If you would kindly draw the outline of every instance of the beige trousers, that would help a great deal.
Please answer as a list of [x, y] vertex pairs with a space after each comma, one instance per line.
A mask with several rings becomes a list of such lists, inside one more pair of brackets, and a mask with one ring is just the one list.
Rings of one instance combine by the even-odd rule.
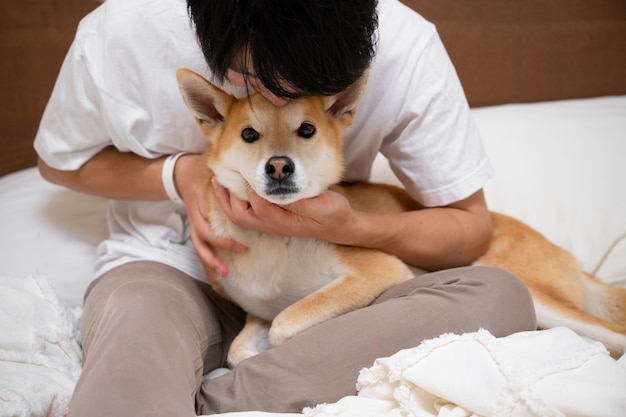
[[450, 332], [458, 333], [469, 332], [484, 328], [499, 336], [535, 328], [535, 313], [528, 290], [517, 278], [502, 270], [485, 267], [467, 267], [426, 274], [392, 288], [377, 298], [370, 306], [317, 325], [279, 346], [243, 362], [233, 371], [212, 380], [204, 380], [203, 375], [214, 368], [223, 367], [230, 342], [243, 325], [245, 314], [237, 307], [215, 294], [208, 285], [162, 264], [141, 261], [130, 263], [109, 272], [93, 283], [87, 291], [81, 327], [84, 354], [83, 370], [70, 405], [69, 417], [136, 417], [149, 416], [188, 417], [232, 411], [259, 410], [277, 412], [300, 412], [303, 407], [325, 402], [334, 402], [343, 396], [355, 394], [355, 382], [361, 368], [371, 366], [376, 358], [391, 355], [401, 349], [418, 345], [422, 340]]

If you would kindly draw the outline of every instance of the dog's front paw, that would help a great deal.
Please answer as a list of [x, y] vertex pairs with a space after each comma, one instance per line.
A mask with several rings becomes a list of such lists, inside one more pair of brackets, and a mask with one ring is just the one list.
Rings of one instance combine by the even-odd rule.
[[234, 339], [229, 349], [227, 360], [229, 368], [233, 368], [242, 361], [248, 358], [256, 355], [270, 348], [268, 337], [269, 324], [262, 320], [249, 315], [246, 324], [240, 333]]
[[236, 367], [240, 362], [248, 358], [256, 355], [261, 352], [261, 351], [253, 347], [242, 345], [237, 345], [233, 344], [230, 348], [228, 353], [227, 360], [228, 365], [231, 369]]
[[296, 320], [290, 315], [283, 312], [274, 319], [269, 330], [269, 342], [272, 347], [275, 347], [290, 339], [310, 327], [311, 327], [307, 320]]

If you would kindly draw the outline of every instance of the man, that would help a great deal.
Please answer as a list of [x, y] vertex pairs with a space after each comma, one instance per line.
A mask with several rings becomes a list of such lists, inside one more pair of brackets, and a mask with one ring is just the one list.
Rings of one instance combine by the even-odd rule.
[[[528, 292], [518, 279], [501, 270], [484, 268], [452, 268], [470, 264], [486, 249], [492, 231], [482, 187], [492, 173], [458, 79], [433, 26], [395, 0], [296, 1], [168, 0], [109, 0], [82, 21], [58, 79], [35, 142], [42, 175], [56, 184], [112, 199], [109, 214], [110, 238], [100, 245], [95, 277], [87, 292], [81, 327], [85, 366], [70, 406], [70, 416], [196, 415], [240, 410], [295, 411], [353, 393], [358, 370], [381, 357], [447, 332], [465, 332], [485, 328], [499, 336], [534, 328], [534, 312]], [[373, 247], [395, 254], [412, 265], [437, 272], [423, 275], [383, 293], [371, 306], [316, 326], [280, 346], [241, 363], [234, 371], [207, 381], [202, 375], [224, 365], [229, 344], [243, 324], [244, 312], [211, 291], [198, 257], [224, 276], [227, 268], [210, 250], [217, 245], [236, 251], [248, 250], [239, 243], [214, 237], [206, 218], [199, 153], [206, 143], [179, 95], [174, 74], [177, 67], [189, 67], [237, 96], [258, 92], [278, 106], [300, 95], [340, 95], [369, 70], [369, 79], [354, 122], [343, 138], [347, 180], [367, 180], [377, 152], [384, 153], [403, 184], [424, 209], [404, 214], [370, 215], [353, 211], [342, 197], [331, 192], [292, 206], [276, 207], [250, 192], [248, 202], [240, 201], [218, 185], [220, 202], [234, 222], [269, 233], [294, 236], [312, 236], [343, 244]]]

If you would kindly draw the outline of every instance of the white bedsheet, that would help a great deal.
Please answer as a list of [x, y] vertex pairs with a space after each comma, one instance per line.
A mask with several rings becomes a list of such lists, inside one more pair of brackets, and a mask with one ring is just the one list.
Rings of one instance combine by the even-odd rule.
[[[0, 407], [0, 416], [62, 416], [81, 368], [76, 329], [82, 296], [93, 268], [95, 245], [106, 236], [106, 200], [75, 193], [43, 182], [34, 168], [0, 178]], [[491, 208], [518, 217], [579, 257], [586, 269], [608, 282], [626, 286], [626, 96], [544, 103], [500, 106], [473, 110], [497, 174], [485, 190]], [[606, 355], [598, 344], [586, 342], [562, 328], [547, 332], [533, 332], [495, 340], [485, 333], [441, 338], [379, 362], [361, 374], [359, 396], [304, 411], [308, 416], [441, 416], [496, 415], [503, 403], [518, 404], [519, 415], [565, 415], [551, 409], [555, 408], [569, 415], [626, 415], [624, 367]], [[394, 182], [383, 158], [377, 159], [372, 180]], [[608, 412], [585, 414], [589, 407], [607, 407]], [[231, 412], [230, 416], [267, 416], [272, 414]], [[561, 367], [555, 375], [547, 365]], [[555, 362], [541, 362], [548, 354]], [[566, 364], [579, 363], [568, 370]]]

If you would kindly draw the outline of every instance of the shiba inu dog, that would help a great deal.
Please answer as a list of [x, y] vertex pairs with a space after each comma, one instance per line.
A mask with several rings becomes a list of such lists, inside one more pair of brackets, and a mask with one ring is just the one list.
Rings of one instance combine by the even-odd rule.
[[[256, 231], [243, 229], [230, 222], [221, 209], [211, 184], [207, 179], [211, 211], [208, 218], [215, 233], [234, 239], [249, 247], [249, 252], [242, 254], [216, 250], [216, 254], [230, 267], [226, 278], [217, 278], [216, 290], [242, 307], [248, 314], [247, 324], [231, 345], [228, 362], [231, 366], [260, 351], [279, 344], [313, 325], [369, 304], [384, 290], [413, 276], [409, 268], [397, 258], [377, 250], [334, 245], [312, 238], [293, 238], [270, 236]], [[242, 199], [246, 199], [246, 187], [252, 187], [257, 194], [273, 203], [284, 204], [315, 196], [339, 182], [342, 174], [341, 140], [344, 129], [351, 123], [361, 90], [358, 86], [342, 100], [319, 97], [293, 100], [283, 107], [275, 107], [258, 94], [238, 100], [222, 91], [195, 73], [182, 69], [177, 72], [178, 82], [184, 99], [210, 143], [206, 155], [209, 175], [215, 174], [222, 185]], [[369, 210], [398, 211], [411, 209], [411, 199], [374, 199], [378, 206]], [[360, 195], [361, 202], [368, 197]]]
[[[315, 196], [329, 188], [346, 196], [355, 209], [370, 212], [397, 212], [419, 209], [419, 205], [402, 189], [389, 185], [366, 183], [338, 186], [342, 173], [342, 134], [352, 122], [362, 86], [357, 86], [340, 97], [311, 97], [296, 99], [281, 107], [275, 107], [259, 94], [237, 100], [190, 70], [179, 69], [177, 77], [182, 96], [202, 131], [210, 140], [206, 155], [208, 196], [210, 200], [209, 220], [215, 233], [242, 243], [251, 249], [245, 254], [216, 250], [217, 255], [229, 265], [229, 275], [223, 279], [216, 279], [215, 290], [241, 306], [248, 314], [246, 325], [234, 341], [229, 352], [229, 363], [232, 367], [244, 359], [270, 347], [275, 346], [318, 323], [367, 305], [385, 290], [412, 277], [412, 271], [397, 258], [378, 250], [341, 246], [311, 238], [276, 237], [238, 227], [227, 218], [216, 199], [209, 177], [214, 174], [230, 192], [245, 200], [247, 186], [271, 203], [284, 204]], [[613, 287], [583, 272], [574, 257], [519, 221], [493, 212], [494, 236], [488, 251], [476, 264], [499, 266], [515, 274], [524, 281], [531, 291], [541, 327], [568, 326], [583, 335], [603, 341], [612, 352], [623, 352], [626, 347], [626, 289]]]

